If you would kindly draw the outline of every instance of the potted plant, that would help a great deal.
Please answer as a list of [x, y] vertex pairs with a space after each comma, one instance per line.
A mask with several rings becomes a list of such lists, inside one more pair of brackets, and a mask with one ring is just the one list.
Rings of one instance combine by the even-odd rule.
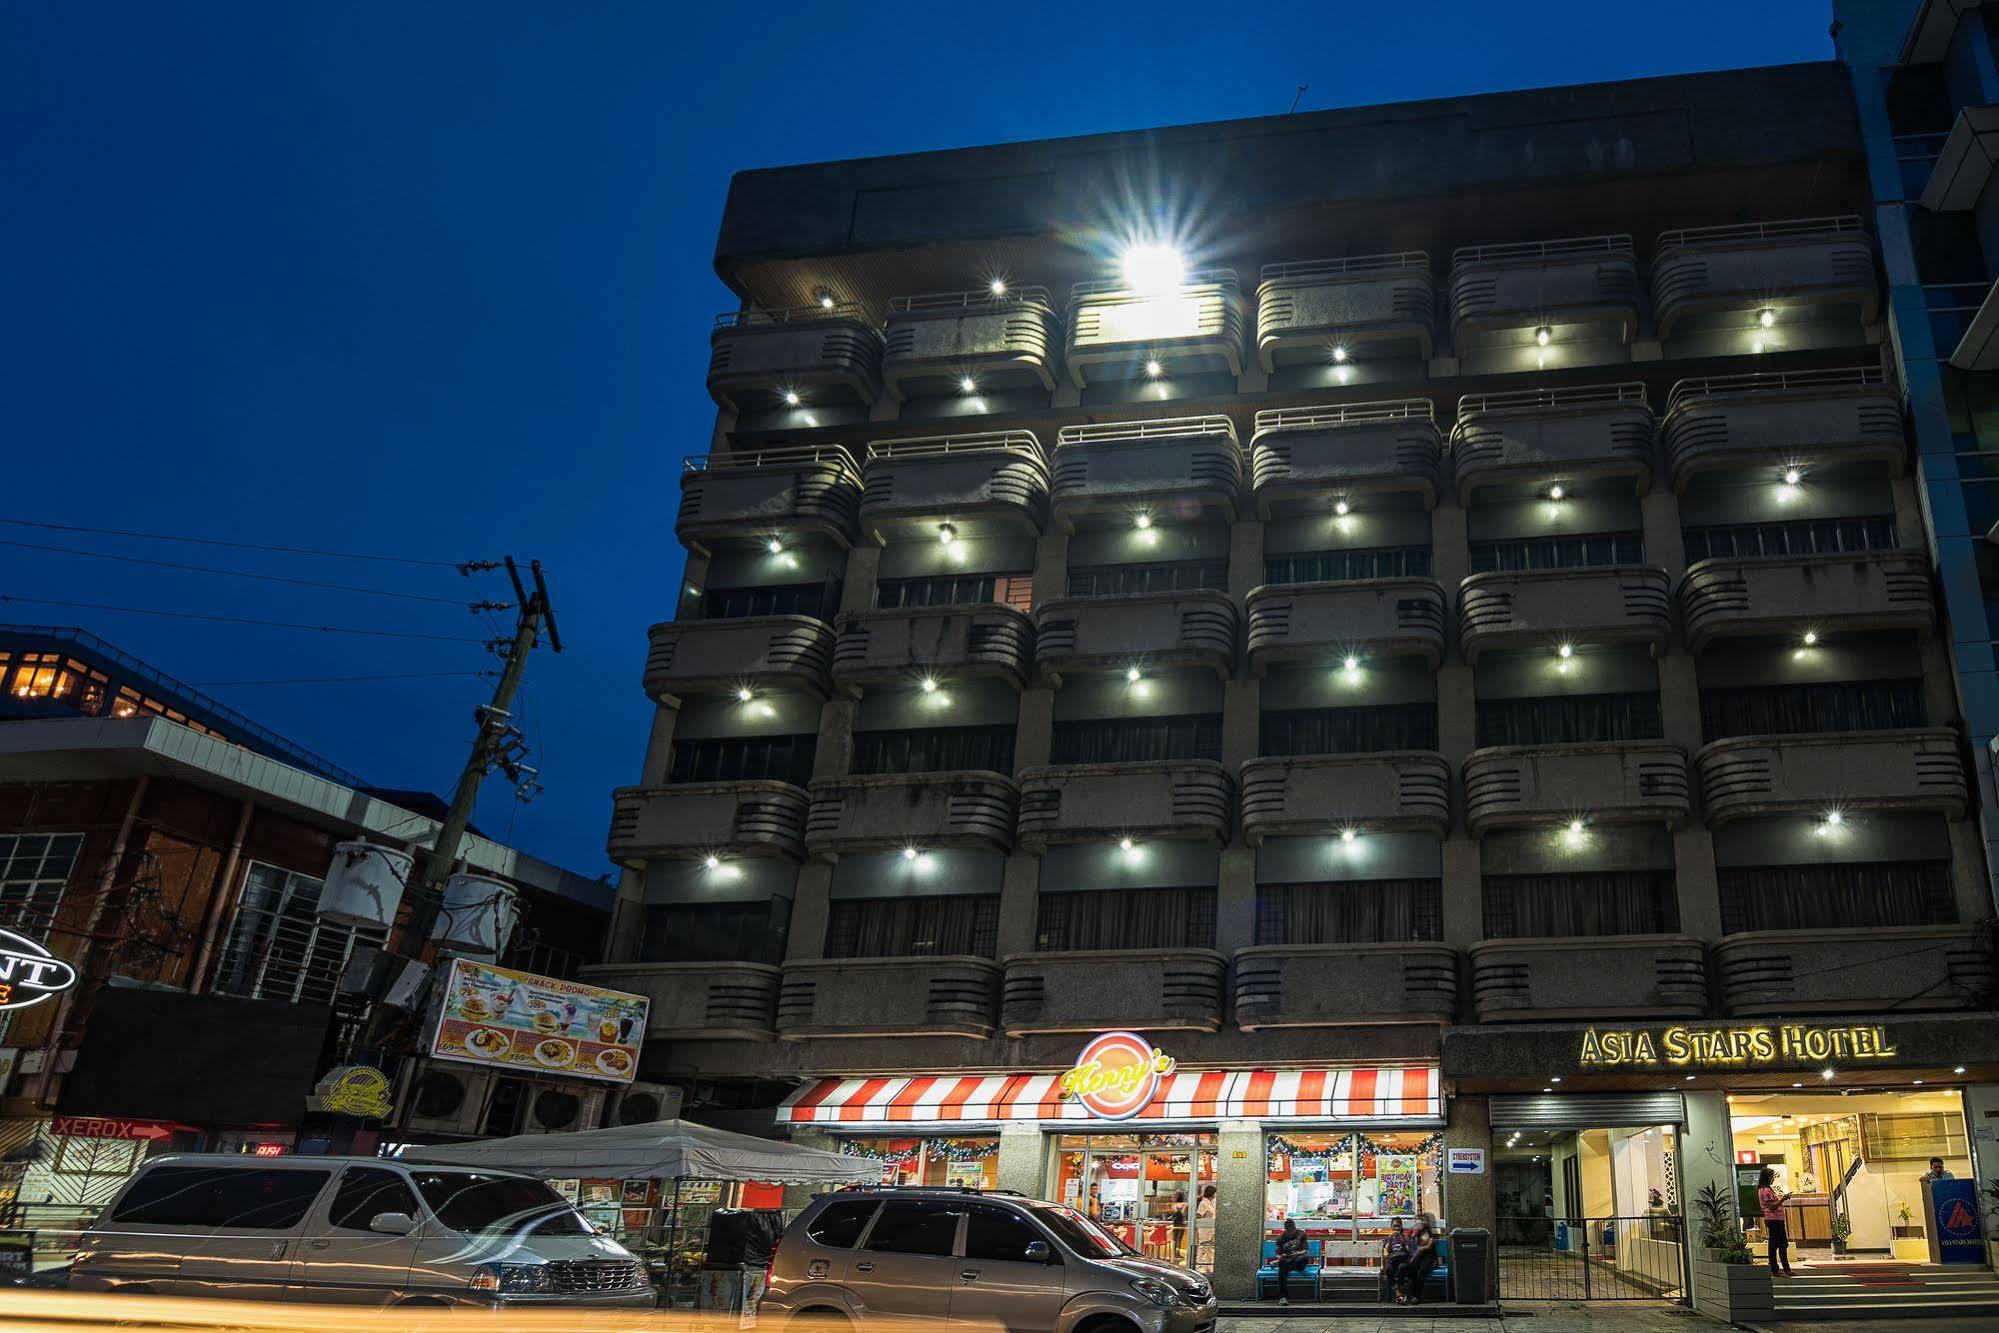
[[1736, 1220], [1733, 1202], [1720, 1185], [1710, 1181], [1694, 1194], [1697, 1223], [1697, 1244], [1693, 1258], [1693, 1304], [1701, 1313], [1733, 1323], [1767, 1320], [1774, 1315], [1771, 1277], [1766, 1267], [1755, 1263], [1742, 1228]]
[[1898, 1205], [1896, 1222], [1891, 1228], [1891, 1252], [1896, 1259], [1920, 1263], [1927, 1260], [1927, 1248], [1924, 1227], [1913, 1223], [1911, 1207], [1906, 1200]]
[[1830, 1221], [1830, 1229], [1832, 1241], [1832, 1250], [1835, 1256], [1845, 1255], [1847, 1241], [1851, 1234], [1852, 1226], [1850, 1216], [1844, 1209], [1833, 1211]]

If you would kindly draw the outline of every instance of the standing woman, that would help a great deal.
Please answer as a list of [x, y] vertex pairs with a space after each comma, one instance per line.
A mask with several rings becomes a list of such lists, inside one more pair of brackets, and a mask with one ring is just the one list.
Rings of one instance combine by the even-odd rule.
[[1774, 1185], [1775, 1175], [1773, 1168], [1766, 1166], [1759, 1171], [1757, 1197], [1768, 1241], [1768, 1262], [1772, 1274], [1791, 1275], [1788, 1238], [1785, 1219], [1784, 1204], [1788, 1196], [1777, 1190]]
[[1202, 1188], [1195, 1208], [1193, 1232], [1195, 1238], [1193, 1267], [1199, 1271], [1211, 1274], [1214, 1270], [1214, 1234], [1216, 1214], [1216, 1185], [1208, 1184]]

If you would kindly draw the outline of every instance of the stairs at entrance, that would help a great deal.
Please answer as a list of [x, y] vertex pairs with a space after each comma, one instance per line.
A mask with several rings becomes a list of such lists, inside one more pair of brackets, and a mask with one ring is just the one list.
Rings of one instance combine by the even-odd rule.
[[1779, 1320], [1813, 1320], [1945, 1316], [1962, 1317], [1999, 1316], [1999, 1276], [1989, 1269], [1967, 1265], [1947, 1266], [1858, 1260], [1834, 1264], [1799, 1264], [1793, 1277], [1774, 1279], [1775, 1318]]

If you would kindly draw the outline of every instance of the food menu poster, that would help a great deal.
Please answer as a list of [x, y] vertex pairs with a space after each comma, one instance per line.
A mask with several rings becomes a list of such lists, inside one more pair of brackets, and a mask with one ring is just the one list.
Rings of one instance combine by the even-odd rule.
[[437, 1025], [429, 1051], [433, 1057], [554, 1076], [626, 1083], [633, 1081], [646, 1026], [648, 1000], [644, 997], [461, 959], [454, 959], [445, 978]]

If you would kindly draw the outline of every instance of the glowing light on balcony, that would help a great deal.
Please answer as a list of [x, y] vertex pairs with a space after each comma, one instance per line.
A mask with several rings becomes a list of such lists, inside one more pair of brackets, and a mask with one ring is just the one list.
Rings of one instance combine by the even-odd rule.
[[1125, 674], [1125, 678], [1128, 683], [1135, 684], [1139, 683], [1142, 678], [1142, 674], [1137, 667], [1129, 667]]
[[1564, 499], [1566, 495], [1566, 488], [1558, 483], [1550, 486], [1546, 492], [1548, 500], [1558, 502]]
[[1570, 820], [1566, 830], [1572, 835], [1579, 835], [1583, 833], [1585, 828], [1585, 821], [1579, 818]]
[[739, 702], [744, 703], [750, 703], [754, 698], [754, 691], [750, 688], [746, 686], [739, 688], [736, 692], [736, 696]]
[[901, 850], [901, 856], [906, 861], [913, 861], [918, 857], [919, 853], [918, 849], [912, 845], [906, 845]]
[[1836, 1076], [1836, 1070], [1831, 1067], [1826, 1067], [1819, 1072], [1823, 1081], [1832, 1081]]
[[1551, 1083], [1558, 1084], [1563, 1081], [1561, 1076], [1551, 1076], [1550, 1081]]
[[954, 525], [948, 522], [938, 524], [938, 540], [941, 545], [950, 545], [957, 539], [957, 530]]
[[1962, 1076], [1967, 1072], [1966, 1067], [1962, 1065], [1954, 1066], [1953, 1073], [1956, 1075]]
[[1562, 642], [1557, 649], [1557, 657], [1563, 660], [1569, 660], [1573, 658], [1574, 654], [1574, 644], [1567, 642]]
[[709, 855], [704, 858], [703, 864], [705, 868], [711, 871], [719, 869], [722, 863], [719, 857], [714, 855]]
[[1534, 336], [1537, 346], [1544, 347], [1548, 346], [1552, 339], [1552, 331], [1551, 327], [1544, 325], [1536, 328]]
[[1796, 467], [1790, 467], [1785, 469], [1782, 475], [1782, 483], [1788, 487], [1796, 487], [1802, 482], [1802, 470]]
[[1340, 841], [1344, 844], [1350, 845], [1355, 842], [1358, 836], [1357, 830], [1350, 828], [1343, 828], [1339, 833]]
[[1760, 327], [1767, 329], [1774, 326], [1776, 316], [1773, 308], [1765, 307], [1758, 311], [1757, 320]]
[[1333, 361], [1338, 364], [1345, 364], [1349, 358], [1349, 353], [1345, 345], [1334, 345], [1331, 353]]
[[1684, 1075], [1684, 1081], [1695, 1081], [1697, 1075], [1691, 1074]]
[[835, 305], [835, 299], [830, 290], [821, 287], [816, 294], [816, 301], [822, 309], [832, 309]]
[[1817, 645], [1819, 641], [1819, 637], [1816, 631], [1808, 630], [1801, 637], [1801, 644], [1806, 647], [1812, 647]]
[[796, 389], [785, 389], [782, 395], [784, 403], [791, 407], [798, 407], [802, 401], [801, 396]]
[[992, 296], [997, 297], [1005, 296], [1007, 289], [1007, 284], [1003, 278], [996, 277], [989, 283], [989, 291]]
[[1153, 521], [1149, 513], [1141, 512], [1134, 517], [1134, 525], [1140, 530], [1150, 530]]
[[1349, 501], [1345, 499], [1340, 499], [1335, 502], [1334, 509], [1335, 514], [1340, 517], [1345, 517], [1349, 515], [1352, 507]]
[[1164, 371], [1161, 362], [1156, 359], [1148, 359], [1144, 366], [1144, 372], [1147, 378], [1158, 379]]
[[1844, 827], [1845, 821], [1843, 813], [1839, 809], [1835, 808], [1827, 811], [1823, 814], [1816, 828], [1816, 832], [1822, 836], [1829, 836], [1837, 833]]
[[962, 394], [967, 395], [974, 395], [977, 391], [977, 385], [975, 379], [968, 375], [960, 378], [959, 387]]
[[934, 694], [938, 688], [938, 682], [934, 677], [926, 676], [920, 680], [920, 688], [924, 694]]
[[1355, 655], [1349, 654], [1344, 657], [1342, 663], [1342, 671], [1348, 674], [1357, 674], [1360, 668], [1360, 659]]
[[1119, 840], [1119, 851], [1129, 854], [1135, 849], [1135, 843], [1131, 838], [1127, 837]]
[[1170, 245], [1150, 243], [1131, 246], [1124, 254], [1121, 264], [1124, 281], [1128, 289], [1136, 292], [1153, 293], [1169, 292], [1179, 287], [1184, 279], [1185, 263], [1183, 256]]
[[784, 548], [782, 540], [777, 537], [771, 537], [766, 541], [765, 546], [768, 553], [772, 555], [783, 554]]

